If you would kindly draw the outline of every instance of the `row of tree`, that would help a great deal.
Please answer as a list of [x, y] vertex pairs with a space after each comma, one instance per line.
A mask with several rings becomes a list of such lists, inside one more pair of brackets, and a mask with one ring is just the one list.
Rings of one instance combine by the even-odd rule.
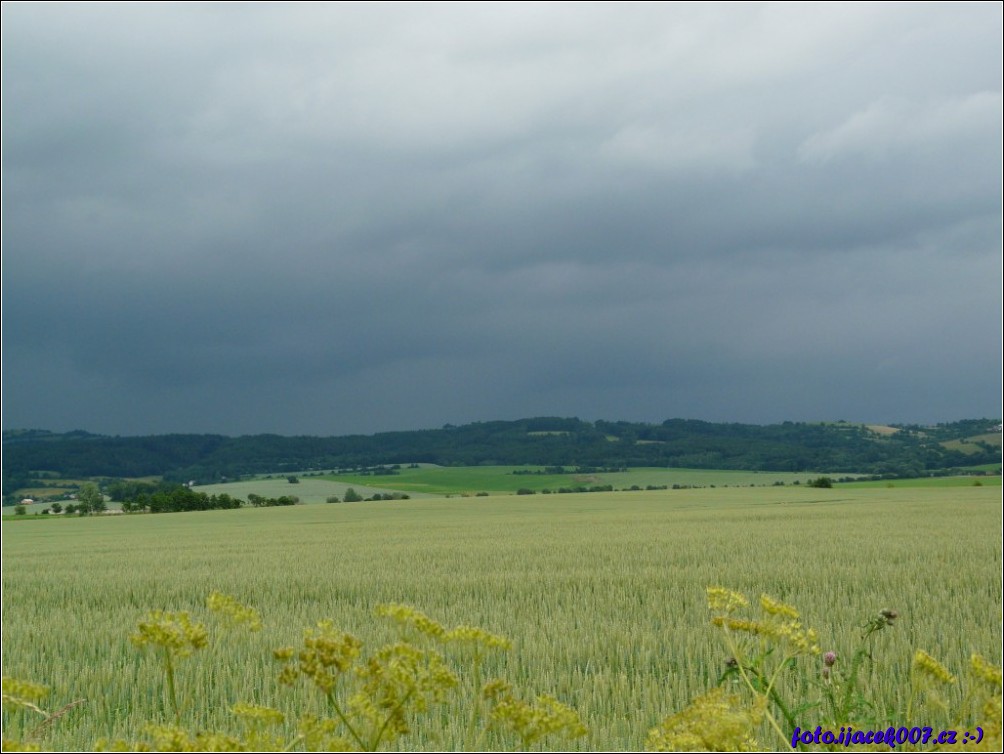
[[155, 513], [237, 509], [247, 504], [253, 507], [267, 507], [296, 505], [300, 502], [297, 496], [281, 496], [277, 498], [269, 498], [252, 493], [248, 495], [247, 501], [225, 494], [209, 494], [193, 490], [185, 485], [171, 484], [146, 484], [139, 482], [119, 482], [108, 486], [109, 492], [114, 491], [113, 499], [120, 500], [122, 509], [125, 513], [140, 512]]

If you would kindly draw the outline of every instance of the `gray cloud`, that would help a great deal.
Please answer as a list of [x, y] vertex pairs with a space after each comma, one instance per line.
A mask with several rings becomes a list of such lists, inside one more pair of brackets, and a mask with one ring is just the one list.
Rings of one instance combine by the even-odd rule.
[[126, 433], [177, 431], [323, 433], [362, 432], [547, 413], [657, 421], [670, 416], [749, 421], [838, 418], [884, 421], [934, 421], [1000, 412], [1001, 9], [994, 3], [907, 6], [673, 5], [336, 5], [162, 6], [5, 4], [3, 8], [3, 424]]

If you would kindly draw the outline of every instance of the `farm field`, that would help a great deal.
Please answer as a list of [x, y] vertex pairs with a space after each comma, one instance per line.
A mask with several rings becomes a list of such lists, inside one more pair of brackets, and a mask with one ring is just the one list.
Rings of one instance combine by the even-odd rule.
[[[191, 728], [236, 729], [226, 707], [240, 700], [292, 710], [317, 710], [309, 690], [278, 687], [271, 649], [297, 642], [304, 629], [327, 617], [371, 646], [394, 639], [393, 628], [373, 615], [374, 606], [391, 601], [411, 604], [450, 626], [466, 622], [509, 637], [514, 649], [489, 656], [485, 676], [502, 675], [526, 696], [548, 692], [579, 711], [591, 732], [569, 744], [579, 750], [639, 749], [653, 726], [715, 683], [729, 655], [708, 622], [704, 587], [719, 584], [757, 597], [762, 591], [799, 607], [806, 624], [819, 631], [821, 647], [849, 658], [857, 644], [862, 623], [885, 607], [899, 611], [898, 623], [875, 638], [875, 663], [865, 669], [865, 688], [906, 707], [910, 658], [921, 647], [959, 673], [975, 651], [1001, 664], [1001, 519], [999, 487], [819, 489], [771, 487], [438, 499], [4, 523], [3, 531], [3, 674], [51, 685], [53, 707], [84, 697], [86, 704], [57, 721], [43, 742], [48, 749], [89, 748], [99, 737], [134, 738], [145, 721], [165, 721], [162, 674], [154, 657], [132, 647], [127, 638], [149, 609], [186, 610], [203, 617], [205, 596], [218, 589], [259, 610], [265, 624], [260, 634], [226, 634], [193, 659], [179, 661], [178, 684], [188, 699], [184, 717]], [[420, 737], [403, 739], [404, 749], [456, 749], [470, 710], [457, 703]], [[801, 666], [787, 683], [806, 688], [813, 672]], [[781, 748], [764, 733], [767, 749]]]
[[954, 488], [972, 486], [978, 487], [983, 486], [1001, 488], [1001, 477], [997, 475], [983, 476], [962, 475], [959, 476], [933, 477], [876, 481], [859, 481], [842, 483], [838, 486], [843, 489], [912, 488]]
[[481, 491], [492, 493], [513, 493], [522, 488], [539, 492], [545, 489], [556, 491], [563, 487], [611, 485], [616, 489], [626, 489], [636, 485], [643, 488], [647, 486], [678, 485], [682, 487], [769, 486], [781, 482], [785, 484], [802, 483], [821, 475], [816, 472], [765, 472], [701, 469], [667, 468], [633, 468], [620, 472], [579, 474], [575, 473], [556, 474], [516, 473], [542, 470], [542, 467], [500, 466], [448, 467], [424, 465], [416, 469], [402, 468], [394, 475], [377, 477], [346, 474], [330, 475], [322, 478], [345, 484], [382, 484], [397, 490], [435, 494], [452, 494], [471, 495]]
[[[364, 497], [398, 491], [398, 488], [383, 483], [387, 480], [393, 480], [397, 477], [365, 477], [367, 481], [359, 482], [342, 480], [332, 481], [326, 477], [297, 477], [301, 480], [295, 484], [290, 484], [284, 475], [271, 478], [264, 478], [220, 484], [195, 486], [193, 490], [211, 495], [225, 493], [246, 501], [251, 493], [265, 497], [274, 498], [286, 495], [296, 495], [304, 504], [325, 503], [328, 497], [335, 496], [343, 498], [346, 490], [350, 487]], [[412, 497], [429, 497], [429, 494], [408, 492]]]

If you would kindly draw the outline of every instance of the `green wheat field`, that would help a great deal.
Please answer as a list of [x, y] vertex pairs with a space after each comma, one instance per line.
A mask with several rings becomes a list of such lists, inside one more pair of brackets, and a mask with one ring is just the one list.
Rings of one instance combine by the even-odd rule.
[[[206, 595], [217, 589], [258, 610], [265, 626], [260, 633], [218, 633], [207, 649], [177, 664], [187, 727], [232, 730], [228, 707], [239, 700], [294, 711], [323, 711], [309, 689], [279, 687], [271, 649], [299, 642], [303, 629], [326, 617], [372, 646], [395, 638], [393, 626], [373, 615], [376, 604], [394, 602], [412, 605], [445, 624], [472, 624], [509, 638], [514, 648], [488, 656], [485, 674], [502, 676], [527, 695], [547, 693], [578, 710], [590, 733], [573, 741], [542, 744], [583, 750], [640, 749], [652, 727], [716, 683], [730, 655], [709, 623], [705, 587], [718, 584], [757, 597], [763, 592], [799, 607], [805, 624], [818, 630], [820, 648], [849, 658], [860, 640], [862, 624], [884, 607], [899, 612], [897, 623], [876, 637], [873, 662], [864, 669], [863, 688], [906, 706], [911, 657], [922, 648], [960, 674], [974, 651], [1000, 666], [1002, 612], [1000, 487], [817, 489], [789, 486], [550, 495], [444, 498], [170, 514], [27, 520], [3, 524], [3, 673], [52, 687], [48, 708], [87, 699], [52, 725], [41, 740], [45, 749], [87, 749], [101, 738], [136, 739], [145, 722], [170, 722], [158, 659], [128, 642], [137, 622], [152, 609], [185, 610], [204, 617]], [[460, 699], [399, 745], [403, 750], [460, 748], [468, 711]], [[4, 735], [18, 736], [20, 722], [4, 711]], [[809, 685], [810, 664], [800, 665], [791, 683]]]

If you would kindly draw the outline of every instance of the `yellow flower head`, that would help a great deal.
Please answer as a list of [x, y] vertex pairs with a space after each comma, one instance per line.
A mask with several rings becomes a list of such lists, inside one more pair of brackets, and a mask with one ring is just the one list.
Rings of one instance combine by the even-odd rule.
[[303, 648], [294, 654], [292, 648], [281, 648], [273, 651], [273, 656], [277, 659], [289, 662], [280, 673], [279, 682], [291, 686], [300, 674], [311, 679], [323, 692], [328, 693], [334, 688], [338, 676], [350, 669], [362, 649], [362, 642], [352, 635], [338, 631], [331, 621], [320, 621], [314, 629], [307, 628], [304, 633]]
[[265, 725], [280, 725], [284, 722], [285, 718], [282, 712], [273, 708], [247, 703], [240, 702], [231, 707], [231, 712], [235, 715], [251, 723], [255, 723]]
[[760, 598], [761, 607], [765, 613], [773, 616], [782, 617], [786, 617], [792, 620], [796, 620], [800, 617], [798, 611], [793, 607], [784, 603], [774, 600], [764, 593]]
[[913, 663], [913, 668], [934, 679], [942, 683], [948, 684], [956, 682], [956, 678], [950, 673], [946, 667], [936, 660], [923, 650], [917, 650], [914, 656]]
[[447, 630], [443, 626], [416, 609], [410, 606], [395, 603], [378, 605], [376, 609], [377, 615], [389, 618], [402, 625], [411, 627], [421, 633], [434, 638], [441, 638]]
[[732, 631], [768, 636], [772, 635], [771, 628], [766, 624], [756, 621], [745, 619], [725, 617], [726, 616], [714, 616], [711, 621], [712, 625], [725, 628]]
[[5, 676], [2, 679], [2, 701], [4, 709], [12, 709], [23, 707], [37, 709], [35, 704], [47, 696], [50, 690], [46, 686]]
[[179, 612], [151, 611], [145, 621], [140, 621], [137, 625], [137, 632], [129, 637], [131, 642], [138, 647], [149, 645], [160, 647], [177, 656], [188, 656], [195, 650], [203, 648], [208, 644], [208, 636], [204, 625], [192, 622], [188, 612]]
[[720, 587], [707, 587], [708, 606], [710, 610], [718, 612], [730, 613], [739, 608], [748, 606], [749, 602], [743, 594]]
[[559, 734], [571, 739], [586, 735], [588, 731], [577, 712], [549, 695], [539, 695], [533, 705], [512, 696], [509, 692], [495, 698], [495, 705], [490, 714], [494, 723], [503, 725], [514, 731], [522, 740], [523, 748], [528, 748], [535, 742], [547, 735]]
[[665, 719], [660, 726], [651, 730], [646, 743], [647, 751], [755, 751], [759, 748], [752, 736], [763, 715], [763, 697], [750, 708], [743, 708], [737, 696], [727, 695], [722, 688], [718, 687], [697, 698], [685, 709]]
[[973, 654], [970, 661], [972, 672], [977, 678], [991, 686], [1000, 689], [1002, 686], [1002, 669], [993, 665], [977, 654]]
[[504, 637], [490, 633], [480, 628], [469, 626], [458, 626], [447, 632], [443, 637], [443, 641], [474, 644], [489, 648], [496, 648], [506, 650], [511, 649], [511, 642]]
[[207, 599], [207, 605], [210, 610], [223, 616], [234, 625], [247, 625], [251, 631], [259, 631], [262, 626], [261, 620], [257, 611], [243, 605], [229, 596], [214, 590]]

